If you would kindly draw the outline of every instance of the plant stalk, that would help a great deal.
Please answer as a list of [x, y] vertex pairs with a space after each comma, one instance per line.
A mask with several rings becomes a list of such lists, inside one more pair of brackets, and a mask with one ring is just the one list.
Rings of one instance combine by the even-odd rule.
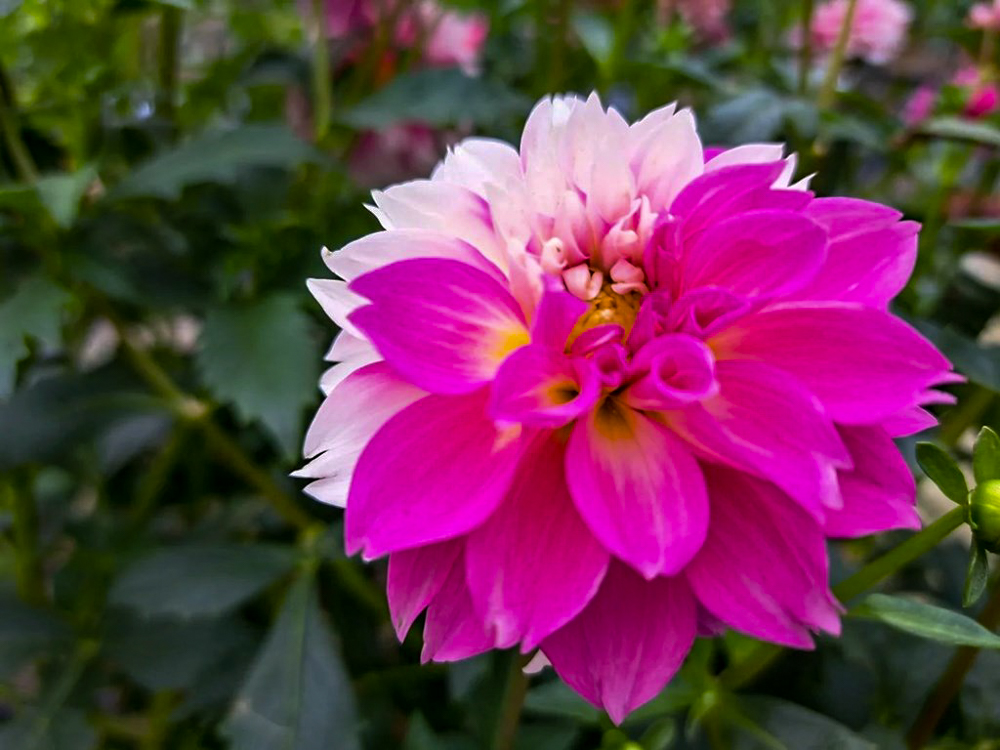
[[837, 85], [842, 67], [846, 59], [847, 49], [859, 0], [849, 0], [847, 9], [841, 29], [831, 56], [817, 100], [818, 107], [821, 111], [829, 109], [836, 99]]
[[510, 664], [501, 711], [491, 747], [494, 750], [513, 750], [519, 725], [522, 710], [527, 691], [529, 680], [529, 676], [524, 673], [523, 668], [526, 662], [518, 652], [514, 651], [509, 654]]
[[37, 507], [31, 489], [30, 476], [19, 473], [0, 484], [0, 490], [6, 495], [12, 510], [16, 557], [16, 579], [18, 595], [22, 600], [37, 606], [43, 605], [46, 599], [44, 577], [38, 543], [39, 525]]
[[33, 160], [22, 138], [17, 108], [16, 96], [12, 80], [0, 62], [0, 134], [11, 158], [17, 175], [21, 181], [32, 184], [38, 179], [38, 173]]
[[801, 21], [802, 35], [801, 46], [799, 50], [798, 85], [799, 95], [807, 94], [813, 55], [811, 29], [814, 10], [814, 0], [802, 0], [802, 17]]
[[327, 24], [325, 6], [325, 0], [313, 0], [312, 7], [314, 37], [313, 42], [313, 120], [315, 139], [317, 143], [322, 143], [329, 131], [332, 114], [332, 83], [329, 50], [326, 35]]

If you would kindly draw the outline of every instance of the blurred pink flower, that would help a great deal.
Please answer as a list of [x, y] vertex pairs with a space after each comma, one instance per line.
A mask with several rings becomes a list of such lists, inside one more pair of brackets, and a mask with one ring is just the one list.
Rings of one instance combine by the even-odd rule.
[[[905, 42], [907, 31], [912, 18], [912, 11], [908, 5], [900, 0], [858, 0], [852, 25], [847, 50], [849, 56], [863, 59], [872, 64], [884, 64], [896, 56]], [[821, 53], [828, 53], [834, 49], [847, 14], [850, 0], [827, 0], [816, 7], [810, 29], [813, 47]]]
[[993, 3], [983, 2], [973, 5], [968, 15], [967, 22], [971, 27], [986, 30], [990, 30], [995, 31], [1000, 30], [1000, 0], [993, 0]]
[[383, 186], [400, 179], [429, 174], [441, 155], [434, 130], [421, 123], [404, 123], [377, 131], [368, 131], [361, 134], [348, 157], [349, 173], [358, 185], [368, 188]]
[[[962, 114], [971, 119], [979, 119], [990, 115], [1000, 107], [1000, 87], [996, 82], [986, 79], [980, 69], [974, 65], [967, 65], [959, 70], [952, 78], [951, 85], [962, 89], [965, 96]], [[918, 125], [930, 116], [938, 104], [940, 97], [940, 91], [926, 84], [919, 87], [906, 103], [903, 116], [904, 122], [911, 127]]]
[[723, 41], [729, 37], [728, 16], [731, 10], [731, 0], [660, 0], [660, 16], [669, 19], [671, 13], [676, 11], [695, 32], [699, 39], [709, 42], [715, 43]]
[[915, 261], [918, 226], [887, 206], [846, 198], [815, 198], [803, 183], [790, 183], [796, 161], [775, 144], [705, 152], [690, 111], [665, 106], [632, 125], [594, 97], [544, 99], [529, 116], [518, 150], [496, 140], [467, 139], [453, 149], [430, 177], [374, 193], [375, 213], [384, 228], [323, 257], [340, 280], [311, 279], [310, 289], [341, 330], [328, 356], [338, 363], [322, 378], [326, 397], [305, 439], [307, 490], [323, 502], [346, 507], [346, 549], [369, 560], [389, 555], [388, 594], [393, 621], [401, 639], [425, 609], [423, 659], [449, 662], [495, 648], [540, 649], [566, 683], [617, 721], [658, 693], [681, 665], [698, 632], [710, 635], [725, 626], [774, 643], [811, 649], [815, 632], [839, 633], [841, 609], [829, 589], [826, 539], [918, 527], [912, 474], [891, 440], [935, 424], [921, 405], [949, 400], [934, 387], [954, 380], [948, 362], [930, 343], [888, 311], [888, 303], [905, 284]]
[[[367, 30], [376, 24], [378, 20], [378, 3], [371, 0], [326, 0], [325, 10], [326, 20], [326, 33], [329, 38], [343, 38], [362, 30]], [[312, 0], [300, 0], [300, 8], [307, 17], [312, 14]]]
[[424, 56], [427, 66], [459, 66], [468, 73], [473, 73], [477, 70], [482, 49], [489, 32], [489, 21], [481, 14], [471, 14], [463, 15], [448, 11], [440, 12], [434, 3], [423, 3], [424, 7], [431, 8], [431, 16], [439, 16], [430, 22], [431, 34], [424, 50]]
[[935, 87], [925, 84], [917, 88], [907, 101], [904, 107], [903, 116], [904, 123], [911, 127], [918, 125], [931, 116], [937, 103], [939, 92]]

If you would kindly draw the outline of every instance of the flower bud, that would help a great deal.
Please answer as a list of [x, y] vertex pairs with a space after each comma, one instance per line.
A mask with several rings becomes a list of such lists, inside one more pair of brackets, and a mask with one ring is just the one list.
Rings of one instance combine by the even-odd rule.
[[988, 551], [1000, 554], [1000, 480], [989, 480], [978, 485], [972, 493], [970, 505], [970, 521], [976, 537]]

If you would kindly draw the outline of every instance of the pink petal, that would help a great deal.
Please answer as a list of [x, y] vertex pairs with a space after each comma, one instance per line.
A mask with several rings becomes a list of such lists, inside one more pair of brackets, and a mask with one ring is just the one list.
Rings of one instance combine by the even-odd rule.
[[329, 279], [308, 279], [306, 283], [309, 290], [320, 304], [324, 311], [340, 328], [356, 337], [362, 337], [349, 318], [351, 313], [365, 304], [365, 299], [349, 289], [346, 282]]
[[463, 542], [458, 540], [448, 541], [393, 553], [389, 559], [387, 582], [387, 595], [391, 618], [398, 637], [402, 641], [415, 620], [442, 588], [463, 548]]
[[811, 629], [839, 633], [838, 605], [828, 587], [825, 540], [822, 529], [796, 504], [772, 485], [737, 471], [706, 465], [705, 472], [711, 499], [712, 519], [705, 545], [686, 569], [685, 574], [701, 604], [729, 626], [757, 638], [800, 648], [812, 648]]
[[[684, 187], [703, 172], [704, 166], [701, 142], [690, 110], [682, 110], [653, 128], [638, 141], [634, 143], [630, 164], [635, 174], [638, 192], [648, 197], [651, 207], [655, 210], [667, 209]], [[634, 129], [632, 133], [634, 139], [637, 133]]]
[[401, 261], [432, 258], [453, 260], [472, 266], [502, 282], [505, 278], [497, 267], [473, 246], [453, 235], [427, 229], [404, 228], [370, 234], [352, 242], [336, 252], [324, 252], [324, 259], [329, 269], [342, 278], [351, 281], [370, 272]]
[[514, 352], [500, 366], [493, 384], [490, 412], [495, 420], [541, 427], [557, 428], [564, 425], [593, 408], [601, 392], [601, 379], [592, 361], [580, 358], [570, 358], [560, 352], [537, 345], [529, 345]]
[[772, 485], [735, 470], [713, 466], [704, 468], [712, 504], [712, 521], [704, 546], [684, 572], [697, 598], [710, 612], [731, 627], [755, 637], [789, 646], [812, 648], [811, 630], [823, 630], [836, 634], [841, 632], [837, 604], [828, 587], [826, 548], [822, 528], [796, 504]]
[[351, 284], [351, 289], [371, 300], [372, 304], [356, 310], [350, 319], [372, 342], [384, 358], [405, 378], [432, 393], [463, 393], [471, 391], [492, 379], [503, 359], [515, 349], [528, 342], [528, 332], [518, 304], [506, 289], [484, 272], [454, 260], [420, 259], [394, 263], [361, 276]]
[[577, 421], [570, 436], [566, 458], [567, 481], [576, 506], [593, 533], [611, 552], [637, 569], [647, 578], [679, 571], [697, 551], [703, 542], [708, 522], [708, 506], [704, 483], [698, 464], [681, 442], [662, 426], [613, 398], [607, 398], [587, 418]]
[[434, 171], [431, 179], [459, 185], [485, 197], [487, 184], [504, 185], [511, 181], [520, 179], [521, 175], [520, 157], [516, 150], [508, 144], [498, 140], [483, 138], [470, 138], [460, 142], [451, 149], [443, 161]]
[[459, 536], [478, 526], [496, 509], [510, 485], [519, 452], [518, 428], [499, 431], [486, 414], [487, 394], [485, 389], [475, 393], [456, 397], [430, 395], [410, 405], [387, 422], [368, 443], [357, 464], [349, 498], [345, 532], [348, 555], [362, 550], [366, 559]]
[[580, 615], [543, 642], [542, 649], [562, 679], [591, 703], [605, 709], [615, 723], [619, 723], [632, 711], [653, 698], [664, 688], [682, 664], [694, 641], [696, 629], [695, 602], [683, 578], [657, 578], [644, 580], [625, 565], [613, 561], [597, 594]]
[[684, 277], [686, 288], [690, 289], [707, 286], [720, 287], [742, 296], [785, 295], [803, 287], [816, 275], [826, 257], [826, 237], [822, 227], [800, 214], [789, 211], [766, 210], [745, 212], [707, 228], [688, 251]]
[[816, 398], [791, 376], [762, 363], [743, 361], [723, 361], [716, 364], [716, 373], [720, 387], [718, 395], [695, 407], [668, 415], [668, 422], [675, 431], [710, 459], [747, 470], [772, 481], [791, 495], [819, 521], [823, 519], [824, 509], [841, 505], [836, 479], [836, 467], [850, 467], [850, 458], [833, 424]]
[[531, 341], [561, 351], [565, 350], [567, 339], [578, 321], [588, 310], [588, 303], [565, 291], [545, 290], [535, 313], [531, 328]]
[[913, 475], [899, 451], [885, 430], [879, 427], [862, 426], [850, 427], [840, 427], [841, 435], [851, 454], [854, 465], [853, 470], [841, 472], [839, 479], [844, 503], [842, 508], [827, 514], [825, 530], [829, 537], [857, 537], [899, 528], [919, 530], [921, 523], [915, 508], [916, 487]]
[[948, 361], [926, 340], [907, 324], [882, 311], [853, 305], [831, 303], [777, 307], [742, 318], [713, 338], [710, 344], [719, 359], [739, 358], [760, 360], [785, 370], [796, 377], [820, 399], [830, 417], [839, 422], [850, 424], [872, 423], [917, 403], [925, 388], [943, 380], [950, 367]]
[[594, 538], [577, 513], [566, 486], [563, 469], [564, 447], [554, 433], [542, 433], [527, 448], [508, 496], [492, 516], [468, 536], [466, 551], [467, 578], [474, 604], [487, 623], [495, 629], [498, 647], [509, 647], [521, 641], [521, 651], [528, 652], [542, 639], [576, 616], [596, 592], [608, 565], [609, 554]]
[[676, 409], [712, 396], [719, 389], [715, 377], [715, 363], [711, 350], [700, 340], [682, 333], [657, 337], [637, 351], [630, 368], [639, 376], [623, 393], [623, 401], [633, 408], [647, 410], [663, 410]]
[[796, 293], [796, 299], [833, 300], [859, 303], [884, 309], [892, 298], [906, 285], [916, 260], [919, 225], [914, 222], [898, 222], [899, 213], [887, 207], [865, 201], [843, 198], [816, 199], [806, 210], [805, 214], [826, 228], [830, 238], [827, 258], [821, 270], [808, 286]]
[[905, 409], [896, 414], [881, 420], [881, 427], [891, 436], [895, 438], [913, 435], [936, 426], [939, 422], [935, 416], [920, 406], [913, 406]]
[[427, 608], [424, 630], [424, 645], [421, 657], [423, 662], [434, 660], [439, 662], [456, 661], [468, 658], [492, 649], [495, 643], [494, 633], [488, 629], [475, 611], [466, 581], [466, 569], [464, 551], [457, 556], [444, 582]]

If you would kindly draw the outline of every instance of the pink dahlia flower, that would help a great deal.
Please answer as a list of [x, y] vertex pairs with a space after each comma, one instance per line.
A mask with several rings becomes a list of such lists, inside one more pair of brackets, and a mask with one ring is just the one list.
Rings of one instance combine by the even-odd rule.
[[454, 148], [429, 178], [374, 193], [374, 212], [385, 228], [324, 257], [339, 280], [311, 280], [310, 288], [341, 330], [328, 356], [336, 364], [322, 380], [327, 395], [306, 437], [308, 491], [322, 501], [346, 508], [346, 548], [368, 560], [389, 556], [388, 593], [393, 622], [401, 638], [424, 610], [424, 659], [456, 661], [493, 648], [539, 649], [568, 684], [617, 720], [658, 693], [681, 665], [701, 626], [714, 633], [722, 624], [760, 639], [810, 649], [815, 632], [839, 633], [840, 609], [828, 586], [826, 540], [920, 526], [914, 507], [914, 479], [891, 439], [934, 424], [921, 405], [945, 398], [932, 388], [951, 379], [949, 362], [912, 328], [887, 312], [888, 301], [905, 285], [915, 260], [918, 226], [887, 206], [845, 198], [816, 198], [801, 184], [789, 184], [795, 163], [776, 145], [753, 145], [705, 154], [690, 111], [666, 107], [631, 125], [595, 97], [543, 99], [526, 123], [519, 150], [499, 141], [470, 138]]
[[[900, 0], [858, 0], [850, 33], [847, 50], [848, 56], [860, 58], [874, 64], [884, 64], [896, 56], [905, 42], [909, 25], [912, 19], [912, 11], [908, 5]], [[816, 7], [810, 29], [814, 49], [822, 53], [833, 51], [847, 15], [850, 0], [827, 0]]]

